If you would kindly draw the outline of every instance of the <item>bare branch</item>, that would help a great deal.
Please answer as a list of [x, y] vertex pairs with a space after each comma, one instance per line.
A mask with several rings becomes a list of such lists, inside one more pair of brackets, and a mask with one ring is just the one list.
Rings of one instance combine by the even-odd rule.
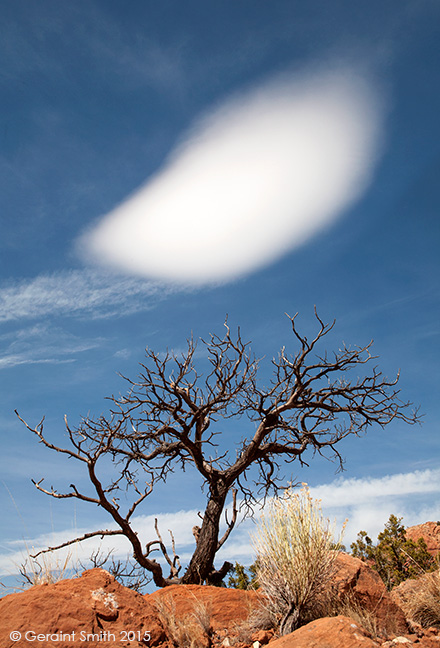
[[[173, 560], [171, 560], [168, 553], [159, 531], [157, 518], [155, 518], [155, 530], [158, 537], [158, 541], [153, 541], [159, 544], [162, 553], [167, 562], [170, 567], [170, 578], [174, 578], [178, 576], [181, 566], [179, 559], [179, 557], [176, 553], [175, 548], [175, 542], [174, 537], [171, 531], [169, 531], [171, 538], [172, 547], [173, 553]], [[154, 543], [150, 542], [149, 544], [150, 546]]]
[[93, 537], [100, 536], [102, 540], [104, 536], [108, 536], [119, 535], [123, 534], [123, 530], [99, 530], [93, 532], [87, 533], [74, 539], [67, 541], [53, 547], [49, 547], [34, 554], [31, 554], [31, 558], [37, 558], [39, 555], [61, 549], [83, 541]]
[[[214, 568], [215, 554], [227, 541], [236, 523], [238, 492], [245, 514], [251, 514], [256, 502], [283, 487], [283, 467], [295, 461], [303, 467], [316, 454], [326, 457], [342, 468], [344, 460], [338, 445], [346, 436], [363, 434], [372, 426], [385, 427], [395, 420], [410, 424], [419, 422], [418, 411], [411, 411], [411, 403], [400, 400], [398, 378], [387, 379], [375, 365], [371, 341], [364, 346], [349, 346], [344, 343], [333, 353], [320, 350], [323, 339], [334, 329], [335, 323], [325, 324], [315, 309], [316, 329], [310, 338], [300, 333], [297, 326], [298, 315], [288, 316], [294, 345], [292, 353], [285, 346], [271, 362], [272, 376], [269, 385], [262, 385], [258, 378], [260, 363], [238, 329], [234, 336], [226, 319], [222, 336], [212, 334], [198, 342], [205, 351], [201, 365], [204, 373], [196, 367], [196, 342], [190, 336], [185, 353], [156, 353], [148, 348], [137, 379], [124, 378], [130, 389], [124, 396], [111, 396], [109, 416], [84, 417], [77, 428], [72, 428], [66, 418], [64, 423], [70, 444], [69, 448], [59, 447], [47, 439], [43, 429], [44, 419], [35, 427], [31, 427], [17, 414], [18, 418], [47, 448], [81, 461], [93, 490], [91, 494], [70, 483], [69, 492], [59, 492], [55, 487], [45, 488], [42, 480], [33, 482], [37, 489], [55, 499], [75, 498], [98, 506], [109, 514], [118, 530], [92, 532], [90, 536], [122, 534], [131, 542], [134, 558], [141, 567], [151, 573], [157, 587], [177, 583], [218, 582], [227, 569], [227, 562], [219, 571]], [[172, 557], [168, 552], [155, 521], [157, 540], [141, 541], [132, 524], [134, 515], [145, 503], [158, 482], [166, 482], [172, 472], [194, 468], [207, 492], [206, 507], [199, 526], [194, 527], [195, 550], [183, 575], [179, 576], [181, 568], [173, 534], [170, 530]], [[243, 435], [232, 444], [223, 434], [225, 420], [239, 418]], [[230, 493], [232, 497], [231, 520], [226, 516], [226, 530], [220, 538], [220, 522]], [[161, 552], [170, 570], [170, 576], [165, 578], [160, 564], [149, 557], [157, 549]], [[104, 483], [98, 473], [106, 474], [110, 462], [116, 474], [110, 483]], [[98, 471], [104, 457], [106, 471]]]

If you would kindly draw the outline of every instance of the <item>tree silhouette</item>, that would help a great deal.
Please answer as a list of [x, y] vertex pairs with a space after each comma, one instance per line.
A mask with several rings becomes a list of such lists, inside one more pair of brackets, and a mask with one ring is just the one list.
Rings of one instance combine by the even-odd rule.
[[[410, 404], [400, 401], [397, 380], [388, 380], [372, 363], [371, 342], [363, 347], [342, 347], [332, 354], [317, 355], [317, 347], [335, 325], [323, 323], [315, 311], [318, 332], [311, 340], [297, 332], [296, 317], [289, 317], [296, 350], [291, 356], [284, 347], [272, 362], [272, 377], [268, 386], [263, 387], [258, 379], [259, 363], [239, 331], [233, 336], [227, 323], [223, 337], [213, 335], [199, 342], [209, 359], [210, 369], [204, 376], [196, 367], [196, 343], [190, 338], [185, 352], [179, 356], [169, 351], [164, 356], [147, 348], [139, 377], [134, 381], [126, 378], [130, 388], [126, 396], [112, 397], [109, 415], [85, 419], [73, 430], [65, 418], [65, 425], [70, 441], [69, 448], [56, 446], [43, 435], [43, 419], [34, 429], [19, 417], [47, 448], [66, 455], [83, 463], [93, 488], [92, 494], [81, 491], [72, 483], [66, 493], [45, 488], [42, 480], [33, 482], [37, 489], [57, 499], [74, 498], [99, 506], [109, 513], [118, 528], [94, 531], [50, 549], [56, 549], [96, 536], [124, 535], [132, 545], [134, 559], [151, 574], [158, 587], [176, 583], [219, 583], [232, 566], [229, 562], [216, 571], [214, 564], [216, 554], [229, 537], [237, 518], [237, 494], [246, 514], [251, 513], [258, 498], [263, 498], [282, 487], [281, 466], [296, 461], [306, 466], [305, 454], [307, 450], [330, 457], [342, 466], [342, 459], [336, 444], [349, 435], [358, 435], [374, 424], [385, 428], [394, 418], [411, 424], [418, 420], [417, 412], [410, 410]], [[168, 552], [156, 522], [157, 537], [143, 546], [132, 524], [133, 515], [152, 494], [157, 483], [166, 481], [171, 472], [189, 467], [195, 468], [206, 493], [206, 506], [199, 526], [194, 527], [195, 550], [183, 574], [171, 534], [172, 555]], [[222, 434], [222, 422], [226, 419], [241, 419], [243, 435], [232, 449]], [[100, 465], [113, 461], [116, 477], [106, 485], [100, 475]], [[224, 534], [220, 538], [220, 525], [229, 495], [232, 509]], [[128, 490], [134, 497], [125, 512], [117, 495]], [[150, 555], [159, 548], [169, 568], [167, 577], [161, 564]], [[369, 371], [363, 378], [357, 374], [368, 363]]]

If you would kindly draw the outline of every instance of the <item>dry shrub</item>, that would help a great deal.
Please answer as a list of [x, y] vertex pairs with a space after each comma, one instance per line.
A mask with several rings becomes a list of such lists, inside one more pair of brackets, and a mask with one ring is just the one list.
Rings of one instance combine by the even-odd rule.
[[233, 624], [231, 633], [233, 636], [232, 645], [236, 642], [247, 644], [252, 643], [252, 637], [258, 630], [275, 630], [279, 624], [279, 619], [275, 617], [271, 609], [270, 603], [264, 595], [259, 593], [257, 602], [249, 603], [248, 614], [247, 618], [239, 622]]
[[406, 617], [419, 624], [424, 628], [433, 627], [440, 628], [440, 570], [426, 574], [413, 582], [409, 581], [413, 586], [409, 588], [407, 592], [403, 591], [399, 596], [399, 603], [403, 610]]
[[373, 639], [377, 639], [380, 635], [378, 625], [378, 619], [374, 612], [366, 608], [353, 596], [348, 595], [341, 600], [336, 598], [332, 610], [327, 616], [332, 616], [343, 615], [353, 620], [358, 625], [362, 627]]
[[287, 489], [282, 497], [273, 500], [267, 513], [263, 515], [253, 540], [257, 554], [257, 578], [266, 595], [269, 614], [278, 622], [280, 635], [288, 634], [300, 626], [324, 615], [329, 604], [328, 597], [330, 579], [334, 572], [334, 565], [337, 555], [336, 549], [340, 543], [342, 534], [335, 546], [334, 529], [323, 515], [319, 501], [312, 499], [305, 484], [299, 493], [294, 493], [292, 489]]
[[176, 612], [175, 603], [171, 595], [155, 600], [155, 605], [162, 625], [167, 636], [172, 642], [176, 648], [202, 648], [210, 644], [209, 638], [211, 633], [210, 622], [211, 613], [205, 604], [195, 599], [192, 613], [181, 617], [176, 617]]
[[246, 623], [252, 634], [259, 630], [268, 630], [275, 629], [279, 623], [278, 615], [274, 614], [270, 601], [265, 597], [262, 596], [258, 601], [257, 605], [253, 607], [245, 623]]
[[63, 558], [53, 551], [46, 552], [37, 558], [33, 557], [28, 550], [28, 555], [25, 561], [19, 567], [19, 572], [22, 579], [23, 589], [29, 586], [45, 584], [52, 584], [67, 578], [71, 578], [78, 575], [78, 570], [76, 566], [72, 566], [71, 560], [73, 555], [69, 552]]
[[193, 608], [192, 616], [197, 626], [200, 627], [203, 632], [206, 636], [210, 636], [211, 632], [211, 607], [201, 601], [196, 599], [194, 603]]

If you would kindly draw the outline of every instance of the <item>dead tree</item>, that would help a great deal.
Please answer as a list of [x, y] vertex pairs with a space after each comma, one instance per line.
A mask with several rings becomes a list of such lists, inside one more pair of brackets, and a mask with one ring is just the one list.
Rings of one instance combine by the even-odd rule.
[[[132, 545], [134, 559], [151, 574], [156, 585], [161, 587], [177, 583], [218, 583], [228, 571], [229, 562], [217, 571], [214, 566], [215, 555], [230, 535], [237, 518], [237, 495], [249, 514], [258, 499], [276, 491], [282, 486], [281, 466], [295, 461], [306, 466], [305, 451], [328, 456], [342, 465], [342, 458], [336, 446], [345, 436], [364, 433], [372, 424], [384, 427], [395, 419], [411, 424], [418, 421], [418, 414], [399, 398], [398, 379], [389, 380], [371, 363], [374, 358], [370, 352], [372, 342], [363, 347], [343, 347], [330, 355], [317, 353], [317, 346], [335, 325], [323, 323], [316, 313], [317, 333], [311, 340], [297, 332], [296, 317], [289, 317], [297, 352], [290, 356], [284, 347], [272, 363], [272, 379], [266, 388], [258, 380], [259, 363], [239, 333], [233, 337], [226, 322], [224, 338], [214, 335], [202, 341], [210, 363], [209, 371], [202, 375], [196, 368], [195, 356], [196, 344], [190, 338], [186, 352], [179, 356], [169, 351], [165, 357], [148, 349], [137, 381], [126, 379], [130, 386], [128, 394], [122, 397], [111, 396], [110, 414], [95, 419], [86, 417], [75, 430], [64, 420], [71, 446], [64, 449], [53, 444], [43, 435], [43, 420], [34, 429], [19, 417], [46, 447], [82, 462], [93, 487], [90, 494], [81, 491], [72, 483], [64, 493], [43, 487], [42, 480], [34, 482], [37, 489], [55, 498], [75, 498], [101, 507], [109, 513], [118, 528], [97, 530], [52, 548], [56, 549], [96, 536], [124, 535]], [[168, 552], [156, 525], [157, 538], [143, 546], [132, 525], [133, 515], [151, 494], [157, 481], [166, 481], [168, 474], [190, 465], [195, 468], [206, 491], [206, 507], [199, 527], [194, 527], [195, 550], [182, 576], [172, 534], [172, 557]], [[230, 418], [241, 419], [243, 436], [232, 449], [222, 436], [222, 423]], [[116, 479], [104, 486], [98, 470], [99, 461], [110, 459], [115, 465]], [[232, 510], [224, 535], [220, 537], [220, 525], [228, 496], [232, 498]], [[122, 512], [118, 494], [129, 489], [135, 495], [128, 511]], [[169, 575], [165, 577], [162, 565], [150, 555], [159, 548], [169, 567]], [[357, 373], [368, 363], [369, 371], [361, 378]]]

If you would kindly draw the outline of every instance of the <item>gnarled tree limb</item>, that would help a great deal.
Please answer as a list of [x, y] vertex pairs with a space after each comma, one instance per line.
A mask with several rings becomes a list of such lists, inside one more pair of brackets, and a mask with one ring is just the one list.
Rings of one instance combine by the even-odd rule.
[[[227, 562], [219, 571], [214, 568], [215, 555], [231, 534], [237, 519], [237, 494], [241, 497], [240, 505], [249, 515], [258, 499], [283, 487], [282, 467], [295, 461], [304, 466], [315, 452], [336, 461], [341, 468], [343, 460], [337, 445], [348, 435], [360, 435], [374, 425], [384, 428], [395, 419], [412, 425], [420, 420], [417, 411], [411, 411], [410, 403], [401, 401], [397, 386], [399, 375], [390, 381], [372, 364], [376, 359], [371, 352], [372, 342], [360, 347], [342, 346], [333, 353], [318, 352], [318, 348], [336, 323], [325, 324], [315, 311], [317, 330], [310, 339], [298, 332], [296, 315], [289, 318], [295, 349], [290, 354], [284, 346], [272, 363], [272, 380], [264, 386], [258, 378], [260, 363], [251, 351], [250, 344], [242, 339], [240, 329], [234, 337], [226, 321], [223, 338], [213, 334], [200, 342], [206, 351], [208, 370], [204, 374], [196, 368], [196, 342], [190, 337], [185, 353], [178, 355], [168, 351], [164, 356], [148, 349], [137, 381], [125, 378], [130, 388], [123, 397], [112, 396], [109, 415], [85, 419], [73, 430], [65, 419], [65, 428], [72, 447], [66, 449], [49, 441], [43, 433], [43, 420], [33, 429], [17, 414], [27, 428], [49, 449], [77, 460], [86, 466], [91, 492], [84, 492], [71, 483], [69, 492], [60, 493], [53, 487], [45, 489], [41, 481], [33, 481], [38, 490], [57, 499], [76, 498], [107, 510], [118, 530], [98, 531], [75, 540], [71, 544], [94, 536], [122, 534], [130, 541], [135, 561], [152, 574], [157, 587], [177, 583], [217, 582], [229, 567]], [[135, 530], [135, 513], [153, 492], [158, 481], [165, 482], [172, 472], [190, 467], [199, 473], [201, 485], [207, 487], [207, 499], [200, 526], [194, 528], [195, 550], [182, 576], [173, 534], [171, 540], [173, 557], [169, 555], [155, 523], [157, 539], [143, 544]], [[243, 434], [233, 447], [222, 437], [223, 421], [231, 418], [240, 419]], [[117, 476], [106, 486], [98, 475], [98, 467], [111, 460]], [[220, 539], [220, 524], [229, 494], [233, 497], [231, 520], [226, 519], [226, 530]], [[159, 547], [170, 573], [164, 577], [162, 565], [148, 556]], [[124, 513], [122, 504], [129, 493], [133, 501]], [[254, 482], [251, 486], [247, 480], [251, 474]], [[150, 476], [146, 482], [141, 481], [144, 474]]]

